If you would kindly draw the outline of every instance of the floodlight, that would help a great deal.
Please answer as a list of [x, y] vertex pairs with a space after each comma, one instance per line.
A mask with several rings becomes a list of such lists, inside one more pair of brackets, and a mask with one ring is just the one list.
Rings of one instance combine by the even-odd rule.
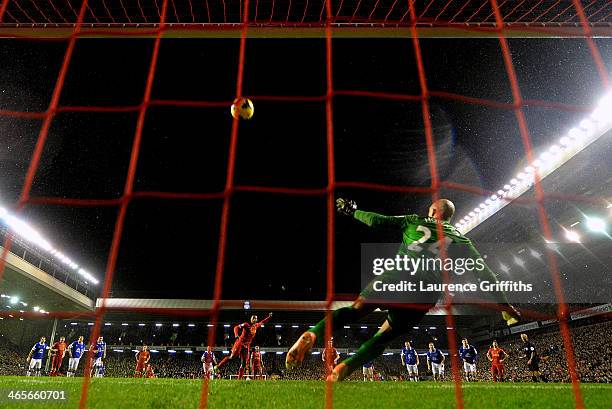
[[586, 222], [586, 224], [589, 229], [590, 230], [594, 232], [601, 233], [605, 233], [606, 231], [606, 224], [604, 220], [600, 218], [596, 217], [587, 217]]

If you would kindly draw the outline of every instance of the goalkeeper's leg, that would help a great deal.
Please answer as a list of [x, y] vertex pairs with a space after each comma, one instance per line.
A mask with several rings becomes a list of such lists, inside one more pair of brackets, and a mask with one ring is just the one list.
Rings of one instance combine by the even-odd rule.
[[340, 381], [362, 366], [366, 363], [374, 359], [382, 354], [389, 343], [395, 338], [401, 334], [395, 333], [387, 321], [385, 321], [380, 330], [369, 340], [362, 344], [358, 351], [354, 355], [337, 365], [327, 379], [334, 381]]
[[389, 343], [394, 339], [408, 332], [411, 327], [420, 321], [430, 308], [436, 304], [429, 304], [420, 309], [402, 310], [394, 309], [390, 309], [386, 320], [376, 334], [369, 340], [365, 342], [355, 354], [335, 367], [328, 379], [334, 381], [341, 381], [349, 375], [355, 370], [363, 366], [363, 364], [371, 361], [382, 354]]
[[[324, 318], [316, 324], [316, 325], [305, 332], [291, 348], [287, 354], [286, 359], [286, 366], [289, 370], [294, 369], [300, 366], [304, 358], [306, 353], [310, 351], [317, 339], [322, 339], [325, 333], [326, 319]], [[376, 306], [371, 304], [367, 304], [364, 297], [360, 296], [355, 300], [351, 306], [337, 309], [332, 312], [332, 332], [340, 328], [347, 323], [354, 322], [374, 311]]]
[[[359, 296], [353, 303], [351, 306], [337, 309], [332, 312], [332, 331], [342, 328], [345, 324], [354, 322], [366, 316], [375, 310], [377, 306], [371, 304], [367, 304], [363, 296]], [[316, 339], [323, 339], [325, 333], [326, 321], [325, 317], [313, 327], [307, 331], [315, 335]]]

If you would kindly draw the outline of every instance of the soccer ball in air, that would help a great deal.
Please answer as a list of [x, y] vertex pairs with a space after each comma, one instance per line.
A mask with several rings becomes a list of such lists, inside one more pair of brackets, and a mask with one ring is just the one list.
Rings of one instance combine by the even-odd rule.
[[239, 119], [247, 120], [251, 119], [254, 113], [254, 107], [252, 102], [250, 99], [241, 97], [242, 98], [236, 98], [233, 102], [231, 109], [231, 114], [234, 118]]

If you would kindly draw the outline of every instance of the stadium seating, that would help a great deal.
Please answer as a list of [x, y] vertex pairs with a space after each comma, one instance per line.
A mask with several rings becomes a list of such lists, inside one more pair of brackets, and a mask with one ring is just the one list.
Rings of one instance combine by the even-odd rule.
[[[181, 331], [172, 327], [166, 331], [150, 325], [130, 332], [129, 336], [118, 326], [105, 328], [104, 335], [109, 345], [114, 345], [108, 351], [106, 376], [121, 377], [133, 376], [135, 360], [133, 351], [142, 339], [153, 339], [160, 350], [153, 353], [151, 362], [158, 377], [183, 378], [201, 377], [200, 351], [194, 349], [203, 345], [199, 340], [203, 339], [201, 333], [187, 329]], [[581, 380], [587, 382], [612, 382], [612, 347], [608, 341], [612, 336], [612, 321], [600, 322], [594, 319], [587, 320], [572, 328], [571, 332], [576, 354], [578, 372]], [[540, 367], [550, 381], [569, 382], [569, 378], [562, 340], [557, 327], [553, 325], [538, 332], [530, 333], [530, 339], [543, 358]], [[320, 354], [314, 354], [307, 358], [300, 369], [289, 373], [285, 371], [284, 363], [285, 355], [281, 352], [271, 351], [263, 355], [265, 370], [270, 378], [303, 380], [324, 378], [324, 370]], [[4, 336], [0, 336], [0, 375], [23, 375], [25, 371], [25, 359], [31, 345], [27, 344], [19, 346], [10, 343]], [[514, 382], [529, 381], [524, 359], [520, 357], [520, 341], [517, 333], [505, 339], [500, 339], [499, 344], [511, 355], [506, 365], [506, 380]], [[265, 352], [266, 347], [284, 349], [299, 330], [286, 325], [283, 329], [271, 328], [258, 334], [257, 342]], [[374, 363], [376, 371], [386, 380], [403, 380], [406, 374], [400, 363], [400, 356], [395, 352], [378, 358]], [[357, 329], [348, 329], [334, 338], [339, 349], [351, 351], [357, 348], [369, 330]], [[480, 355], [478, 362], [478, 381], [490, 381], [489, 366], [485, 356], [490, 341], [476, 345]], [[76, 334], [88, 336], [88, 326], [73, 326], [68, 323], [65, 327], [65, 334], [70, 341]], [[168, 352], [168, 346], [162, 350], [161, 346], [191, 345], [195, 351], [186, 353], [178, 349], [175, 353]], [[414, 340], [420, 351], [433, 336], [422, 334]], [[234, 360], [224, 370], [224, 376], [237, 373], [238, 361]], [[446, 378], [451, 379], [450, 360], [447, 360]], [[358, 380], [362, 377], [358, 370], [349, 379]], [[421, 376], [426, 377], [424, 359], [421, 365]], [[400, 348], [402, 340], [398, 339], [391, 347]], [[217, 352], [218, 360], [222, 357], [225, 352]], [[437, 342], [445, 350], [446, 342]], [[224, 337], [228, 346], [231, 339]], [[346, 356], [344, 351], [341, 358]]]

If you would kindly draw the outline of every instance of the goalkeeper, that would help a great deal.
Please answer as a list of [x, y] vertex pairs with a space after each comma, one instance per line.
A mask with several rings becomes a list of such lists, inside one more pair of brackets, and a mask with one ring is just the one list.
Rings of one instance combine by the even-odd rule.
[[[372, 281], [360, 294], [351, 306], [338, 309], [332, 312], [333, 322], [332, 330], [342, 328], [345, 324], [356, 321], [372, 312], [377, 308], [388, 311], [387, 317], [377, 333], [369, 340], [364, 343], [356, 353], [336, 366], [328, 378], [333, 381], [340, 381], [364, 364], [373, 360], [383, 352], [388, 344], [395, 338], [408, 332], [436, 303], [441, 293], [430, 293], [420, 298], [418, 307], [400, 306], [396, 303], [384, 302], [376, 299]], [[389, 216], [358, 210], [355, 201], [337, 199], [336, 203], [338, 212], [346, 216], [350, 216], [371, 227], [388, 227], [397, 229], [402, 233], [403, 243], [399, 253], [411, 257], [417, 257], [427, 244], [433, 248], [439, 245], [437, 228], [440, 223], [443, 233], [443, 239], [447, 243], [456, 243], [466, 246], [472, 257], [481, 260], [485, 267], [479, 274], [480, 278], [496, 283], [497, 278], [484, 262], [470, 240], [461, 234], [450, 222], [455, 210], [454, 205], [450, 200], [444, 199], [437, 200], [429, 207], [428, 218], [415, 215], [397, 216]], [[290, 371], [300, 366], [305, 356], [317, 341], [324, 337], [325, 329], [325, 318], [302, 335], [291, 348], [286, 357], [286, 366]], [[496, 301], [501, 307], [503, 319], [510, 325], [517, 323], [521, 317], [518, 311], [508, 303], [504, 293], [498, 293]], [[396, 271], [388, 270], [375, 279], [392, 282]], [[441, 282], [440, 278], [430, 274], [422, 277], [431, 282]]]

